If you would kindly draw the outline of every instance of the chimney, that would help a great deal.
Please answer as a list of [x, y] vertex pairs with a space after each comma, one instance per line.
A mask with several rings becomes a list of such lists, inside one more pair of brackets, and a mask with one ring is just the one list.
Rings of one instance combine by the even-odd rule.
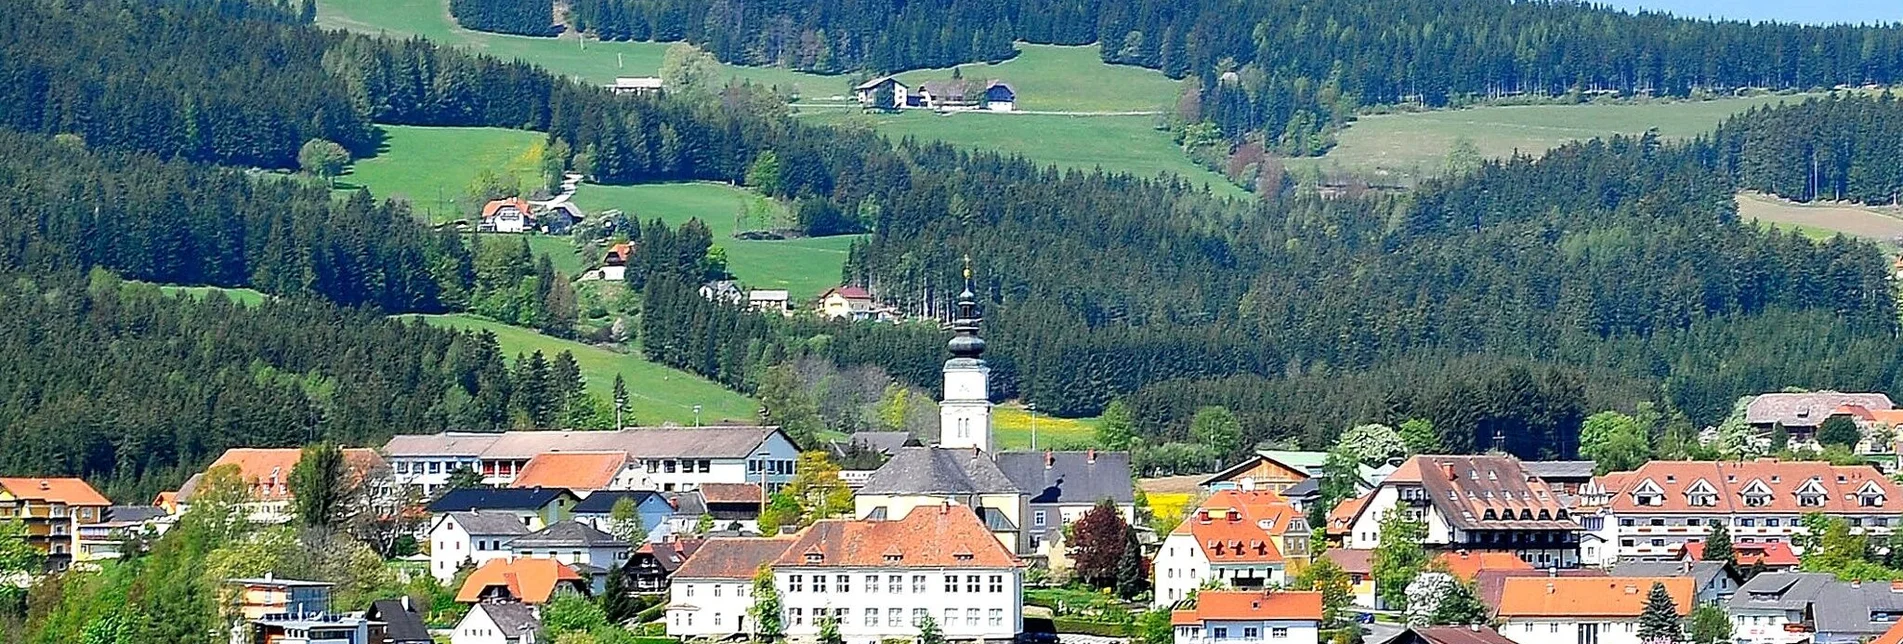
[[1477, 624], [1469, 624], [1468, 627], [1471, 632], [1477, 632], [1480, 630], [1480, 626]]
[[1469, 558], [1470, 554], [1468, 550], [1464, 549], [1461, 549], [1456, 551], [1459, 558], [1465, 560]]
[[1094, 464], [1096, 456], [1095, 448], [1087, 449], [1087, 463], [1091, 463]]
[[950, 503], [949, 501], [944, 501], [939, 508], [939, 514], [943, 515], [948, 514]]
[[1546, 585], [1546, 593], [1550, 595], [1555, 594], [1556, 590], [1555, 584], [1549, 581]]
[[1440, 466], [1444, 477], [1450, 480], [1455, 479], [1455, 471], [1452, 463], [1444, 462], [1440, 464]]
[[1624, 590], [1625, 594], [1630, 595], [1634, 595], [1638, 594], [1638, 589], [1636, 585], [1625, 585]]
[[50, 486], [49, 481], [42, 479], [38, 481], [39, 489], [43, 491], [49, 490]]
[[1047, 450], [1045, 455], [1046, 467], [1048, 469], [1054, 467], [1055, 458], [1054, 456], [1054, 452]]
[[413, 611], [412, 604], [412, 598], [406, 594], [400, 598], [401, 605], [405, 611]]

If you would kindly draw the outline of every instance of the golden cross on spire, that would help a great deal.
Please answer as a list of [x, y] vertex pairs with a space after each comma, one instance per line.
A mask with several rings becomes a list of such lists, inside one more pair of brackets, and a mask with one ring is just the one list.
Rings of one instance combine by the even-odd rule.
[[970, 256], [967, 252], [963, 257], [964, 266], [963, 275], [967, 280], [971, 279], [972, 275], [971, 263], [972, 261]]

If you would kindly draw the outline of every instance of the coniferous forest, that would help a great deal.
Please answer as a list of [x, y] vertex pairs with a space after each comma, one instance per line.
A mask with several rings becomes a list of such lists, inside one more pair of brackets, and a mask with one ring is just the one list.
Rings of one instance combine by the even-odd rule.
[[450, 13], [459, 24], [469, 29], [522, 35], [539, 36], [553, 35], [555, 22], [551, 2], [540, 0], [449, 0]]

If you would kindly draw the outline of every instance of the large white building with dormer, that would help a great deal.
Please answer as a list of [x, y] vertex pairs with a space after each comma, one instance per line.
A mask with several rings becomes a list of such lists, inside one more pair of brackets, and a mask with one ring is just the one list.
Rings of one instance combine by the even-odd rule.
[[1606, 474], [1581, 489], [1581, 506], [1597, 509], [1594, 514], [1581, 514], [1598, 520], [1585, 526], [1604, 540], [1614, 560], [1673, 560], [1687, 542], [1704, 540], [1713, 525], [1725, 525], [1734, 543], [1789, 542], [1806, 531], [1800, 519], [1804, 514], [1817, 513], [1845, 519], [1856, 533], [1887, 536], [1895, 527], [1903, 510], [1903, 489], [1871, 466], [1837, 466], [1824, 462], [1765, 459], [1736, 462], [1652, 461], [1633, 471]]

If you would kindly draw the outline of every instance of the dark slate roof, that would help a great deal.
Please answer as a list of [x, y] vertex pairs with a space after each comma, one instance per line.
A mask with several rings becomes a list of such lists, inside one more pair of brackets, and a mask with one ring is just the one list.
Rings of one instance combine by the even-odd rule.
[[1018, 451], [997, 454], [997, 467], [1017, 488], [1031, 494], [1031, 504], [1093, 504], [1106, 499], [1118, 504], [1134, 503], [1134, 489], [1130, 456], [1128, 452], [1098, 452], [1086, 451], [1040, 452]]
[[1802, 610], [1821, 595], [1825, 586], [1836, 582], [1835, 576], [1828, 573], [1768, 572], [1758, 574], [1741, 586], [1726, 606], [1732, 611], [1748, 609], [1769, 610]]
[[646, 505], [651, 497], [660, 496], [657, 492], [645, 490], [604, 490], [594, 492], [577, 504], [571, 511], [576, 514], [609, 514], [616, 503], [623, 498], [630, 498], [636, 504], [637, 508]]
[[511, 549], [531, 548], [570, 547], [597, 548], [629, 548], [629, 543], [596, 528], [570, 520], [555, 522], [541, 530], [518, 537], [509, 543]]
[[[1903, 594], [1892, 590], [1892, 584], [1879, 581], [1858, 584], [1836, 581], [1825, 585], [1812, 608], [1817, 631], [1821, 633], [1858, 635], [1859, 639], [1883, 633], [1896, 624], [1889, 617], [1903, 611]], [[1873, 618], [1878, 614], [1885, 616], [1881, 620]]]
[[860, 445], [869, 450], [889, 454], [893, 454], [903, 447], [919, 445], [908, 432], [887, 432], [861, 432], [850, 435], [851, 443]]
[[432, 644], [434, 641], [420, 615], [406, 608], [403, 601], [395, 599], [386, 599], [373, 602], [365, 617], [368, 619], [385, 623], [387, 641], [393, 644]]
[[1527, 474], [1544, 480], [1561, 479], [1588, 479], [1593, 476], [1596, 463], [1590, 460], [1576, 460], [1572, 461], [1524, 461], [1521, 465]]
[[901, 448], [885, 465], [875, 471], [860, 490], [859, 494], [883, 495], [900, 494], [962, 494], [1017, 493], [1021, 490], [982, 452], [971, 449], [950, 449], [931, 447]]
[[1294, 499], [1304, 498], [1319, 494], [1320, 477], [1312, 477], [1304, 479], [1284, 490], [1282, 494], [1285, 498]]
[[465, 532], [476, 535], [491, 535], [516, 536], [528, 534], [530, 531], [520, 518], [515, 515], [503, 512], [478, 511], [476, 512], [449, 512], [448, 517], [458, 523]]
[[115, 505], [107, 508], [103, 517], [104, 522], [142, 522], [166, 516], [167, 512], [162, 508], [154, 506], [133, 506]]
[[484, 611], [506, 637], [518, 637], [523, 633], [530, 633], [541, 630], [541, 623], [529, 606], [514, 602], [479, 603], [476, 608]]
[[573, 496], [567, 490], [556, 488], [466, 488], [452, 490], [428, 506], [427, 510], [432, 513], [481, 510], [534, 510], [542, 508], [564, 495]]
[[1710, 584], [1719, 576], [1731, 574], [1727, 567], [1727, 563], [1718, 561], [1667, 561], [1663, 562], [1625, 562], [1615, 565], [1609, 572], [1611, 576], [1628, 577], [1692, 577], [1695, 582], [1695, 588], [1702, 588]]
[[707, 514], [707, 508], [704, 497], [697, 491], [689, 491], [685, 492], [665, 492], [664, 495], [673, 507], [676, 515], [693, 517], [697, 517], [703, 514]]

